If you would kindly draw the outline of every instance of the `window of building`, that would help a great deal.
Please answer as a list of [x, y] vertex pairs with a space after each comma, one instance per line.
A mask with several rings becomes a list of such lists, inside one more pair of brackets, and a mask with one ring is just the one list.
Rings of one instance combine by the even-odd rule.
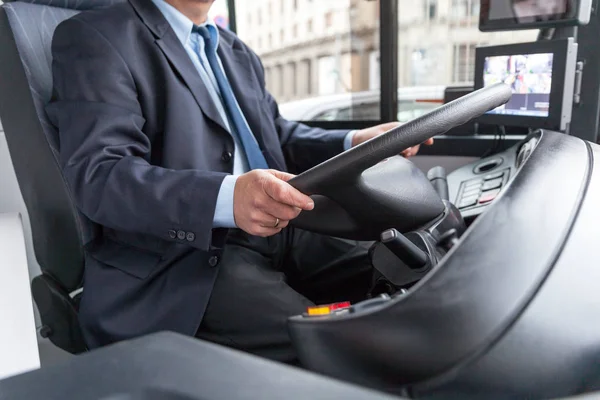
[[325, 27], [327, 28], [331, 28], [333, 25], [333, 13], [334, 12], [330, 11], [325, 14]]
[[460, 19], [465, 18], [478, 18], [479, 14], [480, 4], [480, 0], [452, 0], [450, 5], [451, 7], [451, 17]]
[[274, 82], [275, 80], [274, 89], [275, 91], [283, 96], [284, 88], [284, 75], [283, 66], [279, 65], [275, 67], [275, 77]]
[[292, 37], [294, 40], [298, 38], [298, 28], [297, 24], [294, 24], [292, 31]]
[[424, 11], [425, 19], [428, 20], [432, 20], [436, 19], [437, 15], [437, 6], [438, 8], [437, 0], [423, 0]]
[[312, 33], [313, 31], [313, 21], [311, 18], [309, 21], [308, 19], [307, 26], [307, 33]]
[[289, 97], [295, 98], [298, 94], [298, 87], [297, 82], [298, 80], [296, 63], [293, 62], [289, 64], [289, 80], [288, 84], [290, 85], [291, 91], [291, 96]]
[[304, 63], [306, 72], [305, 75], [305, 89], [304, 94], [308, 96], [312, 94], [312, 84], [313, 80], [312, 71], [312, 64], [311, 60], [305, 60]]
[[458, 84], [469, 83], [473, 82], [474, 78], [475, 56], [475, 50], [477, 46], [474, 44], [458, 44], [454, 45], [453, 64], [453, 76], [452, 83]]

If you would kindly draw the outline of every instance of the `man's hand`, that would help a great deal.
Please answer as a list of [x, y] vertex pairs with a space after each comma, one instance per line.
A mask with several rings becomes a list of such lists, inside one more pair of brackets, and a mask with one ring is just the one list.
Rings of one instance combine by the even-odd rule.
[[303, 194], [287, 183], [294, 175], [272, 170], [254, 170], [240, 176], [236, 182], [234, 190], [234, 216], [236, 225], [244, 231], [252, 235], [266, 237], [277, 234], [284, 228], [304, 210], [309, 211], [314, 208], [314, 202], [310, 197]]
[[[357, 131], [354, 135], [352, 139], [352, 147], [354, 147], [386, 132], [401, 125], [399, 122], [391, 122], [389, 123], [383, 124], [373, 127]], [[417, 155], [421, 145], [418, 145], [407, 149], [402, 152], [401, 155], [407, 158]], [[431, 138], [426, 141], [422, 144], [428, 145], [432, 145], [434, 142], [433, 138]]]

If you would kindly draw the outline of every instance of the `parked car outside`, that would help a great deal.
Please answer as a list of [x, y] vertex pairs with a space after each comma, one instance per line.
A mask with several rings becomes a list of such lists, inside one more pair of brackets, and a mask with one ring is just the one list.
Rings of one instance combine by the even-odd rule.
[[[371, 91], [339, 94], [315, 97], [286, 103], [280, 105], [280, 112], [285, 119], [297, 121], [380, 121], [380, 91]], [[445, 86], [426, 86], [424, 87], [407, 87], [398, 89], [398, 121], [404, 123], [427, 113], [443, 104]]]

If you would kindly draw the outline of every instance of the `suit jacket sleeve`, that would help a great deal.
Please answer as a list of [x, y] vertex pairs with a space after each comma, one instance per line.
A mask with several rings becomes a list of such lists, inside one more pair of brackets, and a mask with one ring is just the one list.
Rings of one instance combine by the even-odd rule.
[[267, 104], [276, 126], [283, 151], [289, 171], [293, 173], [300, 173], [314, 166], [335, 156], [344, 151], [344, 141], [350, 130], [328, 130], [310, 127], [304, 124], [294, 121], [288, 121], [280, 115], [277, 102], [265, 88], [264, 68], [258, 56], [250, 50], [252, 57], [259, 81], [263, 90], [263, 99]]
[[111, 43], [94, 27], [76, 17], [61, 24], [56, 31], [52, 43], [54, 91], [53, 99], [47, 108], [48, 115], [59, 131], [61, 167], [75, 203], [82, 213], [95, 222], [106, 227], [126, 232], [151, 234], [173, 242], [173, 231], [194, 232], [195, 240], [186, 243], [203, 250], [210, 248], [212, 236], [212, 226], [218, 192], [226, 174], [192, 170], [170, 170], [150, 164], [151, 140], [143, 130], [145, 122], [137, 95], [135, 82], [124, 60]]

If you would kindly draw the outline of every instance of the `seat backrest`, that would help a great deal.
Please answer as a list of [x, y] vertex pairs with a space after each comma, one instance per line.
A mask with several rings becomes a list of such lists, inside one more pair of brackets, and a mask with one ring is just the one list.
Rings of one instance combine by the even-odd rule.
[[23, 198], [30, 217], [35, 255], [44, 275], [50, 276], [65, 292], [71, 292], [81, 287], [83, 272], [83, 245], [94, 237], [96, 227], [76, 210], [64, 180], [57, 159], [59, 144], [57, 131], [50, 123], [44, 110], [52, 95], [51, 43], [54, 30], [60, 22], [73, 16], [82, 10], [105, 7], [124, 0], [24, 0], [5, 3], [0, 11], [0, 115], [12, 161]]

